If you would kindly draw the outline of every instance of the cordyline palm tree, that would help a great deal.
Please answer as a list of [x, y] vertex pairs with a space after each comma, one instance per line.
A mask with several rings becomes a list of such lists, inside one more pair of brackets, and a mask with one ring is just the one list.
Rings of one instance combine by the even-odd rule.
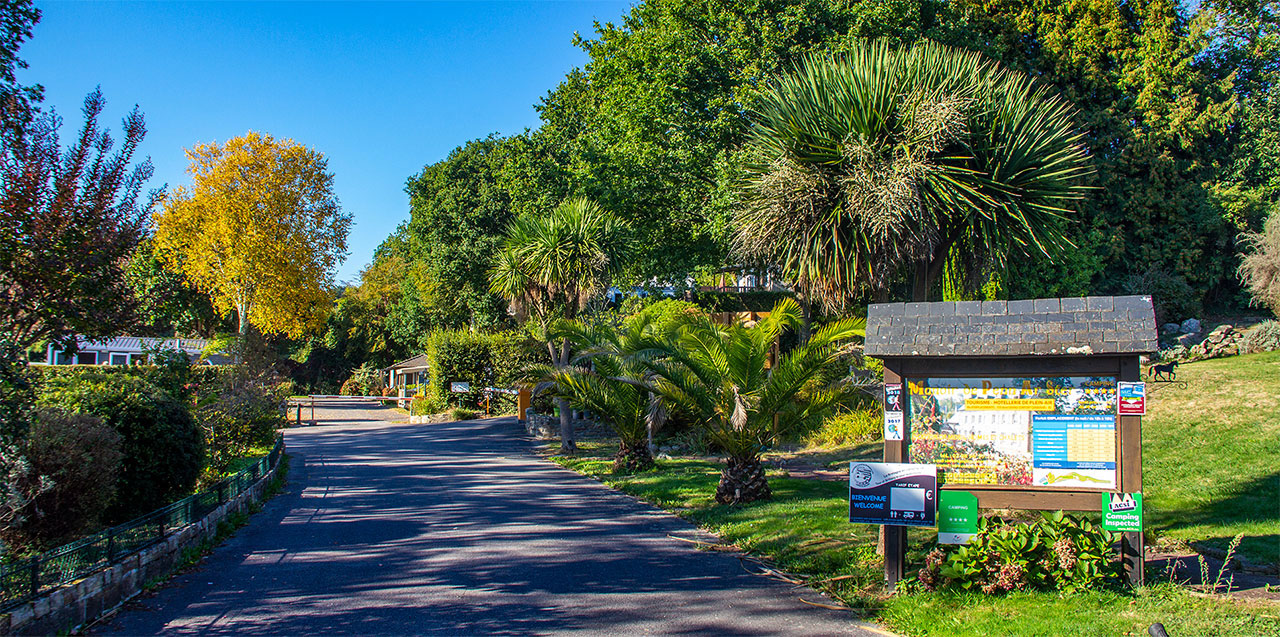
[[[618, 256], [627, 245], [617, 218], [585, 198], [576, 198], [564, 202], [544, 216], [521, 216], [507, 228], [506, 238], [490, 275], [490, 290], [510, 301], [512, 312], [519, 318], [535, 321], [539, 332], [545, 336], [551, 359], [558, 367], [570, 363], [570, 340], [550, 333], [549, 328], [557, 320], [574, 318], [596, 297], [605, 291], [618, 267]], [[577, 450], [567, 400], [562, 397], [558, 401], [561, 423], [561, 444], [563, 452], [572, 453]]]
[[717, 324], [704, 316], [690, 319], [661, 343], [661, 357], [646, 357], [640, 361], [652, 376], [652, 385], [662, 396], [698, 417], [711, 439], [729, 456], [714, 497], [718, 503], [748, 502], [772, 497], [759, 456], [778, 436], [802, 423], [817, 421], [848, 396], [845, 384], [823, 384], [821, 372], [840, 358], [841, 346], [864, 332], [865, 320], [845, 318], [826, 325], [812, 334], [808, 341], [779, 357], [772, 366], [767, 365], [772, 347], [784, 329], [799, 327], [803, 313], [794, 298], [778, 302], [768, 316], [749, 328], [740, 323], [727, 326]]
[[1083, 179], [1091, 172], [1080, 132], [1073, 126], [1074, 108], [1026, 75], [1005, 69], [975, 53], [927, 42], [903, 49], [878, 41], [861, 43], [853, 52], [837, 56], [810, 55], [768, 87], [756, 107], [749, 148], [753, 157], [744, 186], [744, 205], [736, 216], [735, 249], [745, 258], [777, 265], [810, 298], [837, 312], [868, 292], [881, 298], [906, 267], [914, 270], [913, 296], [923, 301], [948, 260], [975, 271], [1000, 266], [1009, 254], [1052, 255], [1070, 245], [1062, 230], [1069, 206], [1084, 195]]
[[614, 460], [613, 471], [633, 472], [647, 470], [655, 466], [648, 439], [665, 422], [666, 412], [663, 402], [652, 386], [652, 376], [642, 363], [645, 357], [660, 352], [660, 345], [653, 335], [650, 322], [642, 319], [621, 328], [589, 325], [578, 322], [564, 322], [553, 328], [553, 333], [569, 340], [579, 352], [568, 366], [533, 365], [526, 371], [529, 377], [540, 381], [539, 390], [553, 385], [557, 394], [598, 415], [619, 436], [619, 449]]

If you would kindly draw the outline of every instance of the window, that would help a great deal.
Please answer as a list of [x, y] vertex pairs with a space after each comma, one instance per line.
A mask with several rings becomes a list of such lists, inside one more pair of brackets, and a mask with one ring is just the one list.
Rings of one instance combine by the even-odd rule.
[[128, 365], [128, 353], [110, 353], [110, 365], [123, 366]]
[[97, 365], [97, 352], [77, 352], [75, 363], [79, 365]]

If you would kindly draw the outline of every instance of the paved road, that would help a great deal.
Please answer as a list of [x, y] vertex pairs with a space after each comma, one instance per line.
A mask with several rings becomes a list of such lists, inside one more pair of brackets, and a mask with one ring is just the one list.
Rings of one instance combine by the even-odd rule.
[[534, 456], [511, 418], [421, 425], [390, 422], [395, 412], [351, 403], [331, 403], [316, 413], [321, 425], [288, 430], [287, 443], [292, 459], [288, 488], [194, 571], [180, 576], [156, 594], [137, 601], [94, 633], [131, 635], [201, 633], [270, 634], [611, 634], [869, 635], [885, 633], [858, 622], [847, 612], [812, 607], [797, 600], [827, 601], [814, 592], [749, 573], [735, 554], [697, 550], [694, 545], [667, 536], [709, 539], [689, 524]]

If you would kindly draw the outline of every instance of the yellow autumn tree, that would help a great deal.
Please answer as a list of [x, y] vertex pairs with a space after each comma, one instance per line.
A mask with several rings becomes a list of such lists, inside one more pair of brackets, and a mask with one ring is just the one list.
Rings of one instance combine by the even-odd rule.
[[236, 312], [242, 337], [251, 325], [261, 333], [299, 337], [319, 329], [332, 306], [333, 273], [346, 254], [346, 241], [352, 217], [343, 213], [332, 191], [333, 177], [322, 154], [292, 141], [254, 132], [221, 143], [203, 144], [186, 151], [192, 183], [190, 187], [179, 187], [166, 199], [155, 219], [155, 243], [166, 263], [210, 295], [216, 308], [225, 314]]

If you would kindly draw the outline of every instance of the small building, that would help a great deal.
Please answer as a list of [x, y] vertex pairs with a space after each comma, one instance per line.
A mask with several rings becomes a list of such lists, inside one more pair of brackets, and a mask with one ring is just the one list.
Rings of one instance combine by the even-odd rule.
[[207, 365], [220, 365], [232, 363], [229, 356], [213, 355], [202, 359], [203, 353], [210, 343], [209, 339], [191, 339], [171, 337], [144, 337], [124, 336], [106, 339], [94, 340], [81, 336], [76, 336], [77, 348], [74, 353], [58, 349], [51, 344], [46, 349], [46, 365], [131, 365], [148, 364], [151, 352], [158, 350], [178, 350], [186, 353], [192, 361], [200, 360]]
[[424, 353], [396, 363], [382, 370], [386, 374], [385, 378], [387, 387], [396, 389], [400, 397], [406, 397], [406, 387], [420, 384], [427, 381], [428, 360], [426, 354]]

